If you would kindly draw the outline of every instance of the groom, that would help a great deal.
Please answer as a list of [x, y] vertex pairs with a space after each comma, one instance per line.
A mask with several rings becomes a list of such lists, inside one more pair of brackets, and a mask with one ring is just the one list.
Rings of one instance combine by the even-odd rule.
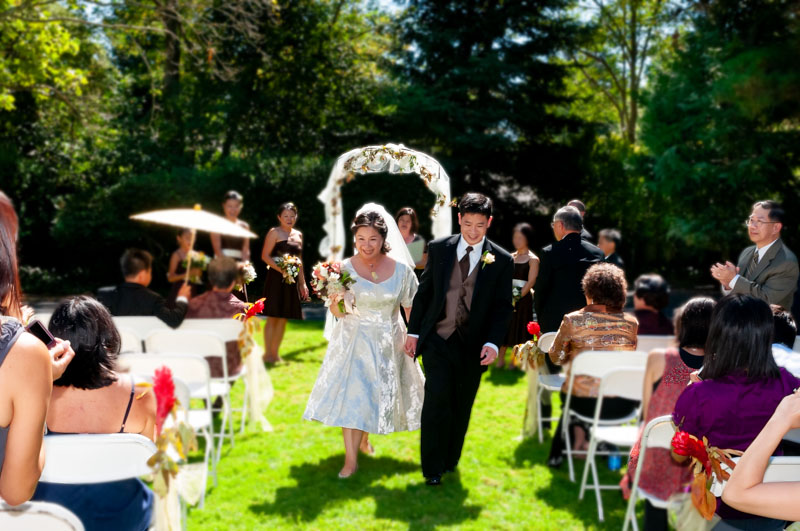
[[410, 315], [405, 350], [408, 356], [422, 356], [426, 375], [425, 394], [421, 423], [421, 452], [422, 470], [428, 486], [440, 485], [443, 473], [454, 471], [460, 458], [473, 404], [482, 374], [498, 355], [498, 347], [505, 337], [513, 310], [512, 295], [513, 259], [506, 251], [486, 238], [486, 233], [492, 221], [492, 201], [479, 193], [466, 193], [458, 203], [461, 234], [435, 240], [429, 244], [427, 261]]

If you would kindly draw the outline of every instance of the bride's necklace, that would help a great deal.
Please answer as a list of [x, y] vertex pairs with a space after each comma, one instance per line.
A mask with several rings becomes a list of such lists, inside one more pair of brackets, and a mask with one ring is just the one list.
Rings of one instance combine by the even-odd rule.
[[376, 267], [377, 263], [372, 263], [372, 264], [368, 262], [364, 259], [362, 257], [362, 261], [365, 265], [369, 266], [371, 273], [371, 277], [375, 283], [376, 282], [377, 282], [379, 277], [378, 276], [374, 269]]

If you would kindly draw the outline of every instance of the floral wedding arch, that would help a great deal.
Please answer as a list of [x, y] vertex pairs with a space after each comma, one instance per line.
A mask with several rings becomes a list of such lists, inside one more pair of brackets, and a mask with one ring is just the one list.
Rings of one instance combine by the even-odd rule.
[[452, 216], [451, 209], [447, 208], [450, 202], [450, 181], [449, 177], [438, 161], [426, 154], [406, 148], [401, 144], [385, 144], [387, 145], [362, 147], [346, 152], [337, 159], [326, 186], [317, 197], [325, 206], [325, 222], [323, 226], [326, 234], [319, 246], [319, 254], [331, 260], [342, 260], [345, 241], [345, 228], [343, 216], [341, 187], [355, 179], [356, 174], [383, 173], [417, 173], [429, 189], [436, 197], [434, 205], [430, 212], [432, 223], [432, 233], [435, 239], [450, 235], [452, 230]]

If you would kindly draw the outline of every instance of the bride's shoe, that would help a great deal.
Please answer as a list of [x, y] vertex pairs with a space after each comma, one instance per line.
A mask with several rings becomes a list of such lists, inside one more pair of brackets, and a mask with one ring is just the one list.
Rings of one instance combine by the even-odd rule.
[[341, 471], [340, 471], [338, 475], [339, 479], [346, 479], [353, 476], [356, 472], [358, 470], [358, 466], [356, 466], [356, 468], [351, 472], [346, 474]]

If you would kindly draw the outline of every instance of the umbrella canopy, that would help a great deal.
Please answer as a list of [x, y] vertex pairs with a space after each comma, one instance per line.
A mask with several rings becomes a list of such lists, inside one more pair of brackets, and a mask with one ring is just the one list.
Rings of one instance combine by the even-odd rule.
[[154, 211], [131, 216], [131, 219], [150, 222], [184, 228], [244, 238], [257, 238], [257, 235], [232, 222], [221, 216], [195, 208], [196, 209], [170, 209]]

